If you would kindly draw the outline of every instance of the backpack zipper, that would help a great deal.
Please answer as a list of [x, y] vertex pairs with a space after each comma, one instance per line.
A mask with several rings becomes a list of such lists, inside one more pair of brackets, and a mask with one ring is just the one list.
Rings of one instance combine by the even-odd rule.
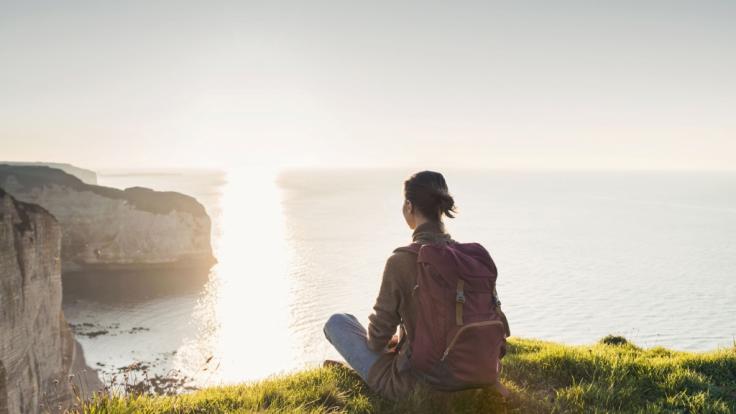
[[484, 326], [489, 325], [503, 325], [503, 321], [493, 320], [491, 321], [486, 321], [476, 322], [464, 325], [458, 330], [450, 343], [446, 349], [440, 361], [444, 361], [453, 346], [461, 333], [466, 329], [472, 327]]

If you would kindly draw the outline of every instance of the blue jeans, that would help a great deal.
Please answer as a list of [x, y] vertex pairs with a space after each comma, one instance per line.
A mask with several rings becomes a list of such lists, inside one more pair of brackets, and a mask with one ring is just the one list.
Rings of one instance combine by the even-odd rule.
[[381, 354], [368, 348], [367, 341], [367, 331], [353, 315], [344, 313], [338, 313], [331, 316], [324, 326], [323, 330], [327, 339], [343, 357], [351, 368], [353, 368], [364, 381], [367, 381], [369, 368], [374, 364]]

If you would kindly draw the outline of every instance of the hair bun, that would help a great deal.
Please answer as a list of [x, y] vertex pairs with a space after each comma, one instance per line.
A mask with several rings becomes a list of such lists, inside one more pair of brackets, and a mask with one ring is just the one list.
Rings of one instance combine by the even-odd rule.
[[455, 217], [451, 214], [454, 210], [454, 199], [446, 190], [442, 189], [436, 194], [439, 200], [439, 210], [443, 212], [447, 216], [451, 218]]
[[440, 173], [433, 171], [426, 170], [414, 174], [404, 182], [404, 190], [405, 198], [411, 202], [426, 217], [432, 220], [441, 220], [441, 215], [444, 213], [447, 217], [454, 218], [455, 207], [453, 198], [449, 193], [445, 179]]

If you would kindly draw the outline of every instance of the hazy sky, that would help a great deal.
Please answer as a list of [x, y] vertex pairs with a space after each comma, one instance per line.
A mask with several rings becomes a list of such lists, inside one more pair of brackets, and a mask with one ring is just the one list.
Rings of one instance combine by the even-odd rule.
[[68, 161], [85, 167], [224, 167], [257, 163], [284, 165], [412, 165], [505, 168], [655, 168], [732, 169], [736, 167], [736, 1], [619, 1], [539, 2], [265, 1], [8, 1], [0, 0], [0, 160]]

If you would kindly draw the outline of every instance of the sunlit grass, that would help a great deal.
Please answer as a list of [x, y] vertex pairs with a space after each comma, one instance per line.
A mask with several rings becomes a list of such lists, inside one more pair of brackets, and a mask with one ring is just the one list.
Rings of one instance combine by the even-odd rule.
[[370, 392], [359, 378], [349, 370], [342, 368], [320, 368], [250, 384], [209, 388], [183, 395], [160, 396], [98, 397], [84, 406], [84, 413], [204, 413], [227, 412], [238, 413], [257, 412], [336, 413], [467, 413], [488, 412], [536, 413], [561, 412], [736, 413], [736, 347], [704, 353], [691, 353], [671, 351], [663, 348], [642, 349], [618, 337], [607, 337], [597, 344], [589, 346], [571, 346], [541, 341], [516, 339], [510, 341], [509, 353], [504, 360], [503, 381], [512, 391], [512, 395], [506, 402], [487, 390], [475, 390], [449, 394], [431, 393], [420, 389], [411, 398], [395, 403], [383, 399]]

